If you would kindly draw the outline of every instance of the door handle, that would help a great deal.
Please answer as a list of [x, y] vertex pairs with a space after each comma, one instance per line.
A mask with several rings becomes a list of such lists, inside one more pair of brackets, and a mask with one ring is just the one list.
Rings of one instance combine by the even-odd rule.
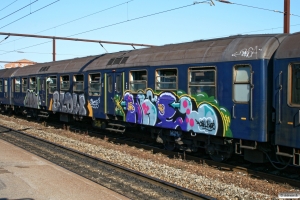
[[111, 97], [111, 100], [114, 101], [114, 99], [115, 98]]

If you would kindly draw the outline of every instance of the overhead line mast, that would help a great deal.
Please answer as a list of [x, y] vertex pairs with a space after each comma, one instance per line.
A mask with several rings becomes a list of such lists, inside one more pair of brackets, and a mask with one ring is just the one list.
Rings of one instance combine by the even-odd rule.
[[284, 3], [284, 33], [290, 33], [290, 0], [285, 0]]

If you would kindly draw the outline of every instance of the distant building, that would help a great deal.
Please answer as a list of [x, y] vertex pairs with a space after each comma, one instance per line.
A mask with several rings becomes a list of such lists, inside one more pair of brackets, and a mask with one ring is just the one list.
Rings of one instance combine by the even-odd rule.
[[11, 68], [20, 67], [24, 67], [30, 65], [36, 64], [37, 63], [26, 59], [21, 59], [23, 60], [19, 60], [14, 62], [8, 63], [4, 65], [6, 69], [7, 68]]

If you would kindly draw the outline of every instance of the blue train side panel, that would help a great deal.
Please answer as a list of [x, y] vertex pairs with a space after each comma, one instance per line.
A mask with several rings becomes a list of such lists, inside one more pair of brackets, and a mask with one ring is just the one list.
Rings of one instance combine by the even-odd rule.
[[275, 66], [274, 71], [273, 106], [276, 111], [275, 128], [275, 144], [278, 145], [292, 147], [296, 148], [300, 148], [300, 33], [294, 33], [296, 34], [289, 35], [282, 43], [278, 49], [275, 58], [274, 64]]

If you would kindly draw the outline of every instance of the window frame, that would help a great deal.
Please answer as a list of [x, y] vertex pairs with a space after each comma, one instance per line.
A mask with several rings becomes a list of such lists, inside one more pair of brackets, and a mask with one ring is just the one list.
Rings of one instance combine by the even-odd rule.
[[[29, 89], [35, 91], [36, 93], [37, 89], [37, 77], [36, 76], [33, 76], [29, 77]], [[34, 77], [35, 81], [33, 90], [32, 87], [31, 85], [32, 85], [31, 82], [31, 81]]]
[[[57, 75], [49, 75], [46, 80], [47, 88], [49, 94], [53, 94], [56, 90], [57, 91], [58, 86]], [[54, 83], [47, 82], [48, 78], [52, 79], [50, 80], [55, 79], [56, 81], [56, 85], [54, 86], [50, 85]], [[56, 88], [54, 90], [51, 88]]]
[[[101, 75], [103, 75], [99, 72], [97, 73], [89, 73], [88, 76], [88, 92], [89, 96], [101, 96], [102, 89], [101, 84]], [[99, 91], [92, 92], [91, 89], [94, 87], [91, 87], [91, 85], [92, 83], [99, 84]], [[92, 75], [99, 75], [99, 80], [98, 82], [94, 80], [93, 80], [92, 79], [91, 77]], [[95, 78], [93, 79], [96, 79], [97, 76], [95, 76]]]
[[[20, 77], [15, 77], [14, 80], [14, 92], [21, 92], [21, 82]], [[17, 80], [19, 80], [19, 84], [17, 84]], [[17, 86], [19, 86], [19, 90], [17, 90]]]
[[294, 107], [299, 108], [300, 106], [300, 102], [299, 104], [291, 102], [293, 101], [292, 97], [293, 93], [293, 65], [299, 65], [300, 67], [300, 62], [292, 62], [294, 63], [289, 63], [288, 68], [287, 79], [288, 84], [287, 88], [288, 86], [287, 93], [287, 103], [290, 107]]
[[[145, 90], [148, 86], [148, 70], [144, 69], [142, 70], [130, 70], [129, 73], [129, 89], [132, 93], [136, 93], [140, 90]], [[145, 75], [144, 74], [140, 76], [142, 77], [142, 76], [146, 76], [146, 79], [145, 80], [141, 79], [135, 79], [133, 75], [133, 73], [137, 73], [140, 72], [145, 72]], [[133, 84], [135, 84], [140, 85], [145, 84], [145, 88], [141, 89], [141, 88], [136, 89], [138, 90], [133, 90], [132, 85]], [[140, 84], [141, 83], [143, 84]]]
[[[22, 91], [22, 93], [26, 93], [28, 88], [28, 77], [22, 77], [22, 82], [21, 83], [22, 87], [21, 85]], [[24, 80], [26, 80], [26, 84], [24, 84]], [[24, 89], [25, 87], [25, 91]]]
[[0, 92], [3, 92], [3, 79], [0, 79]]
[[113, 80], [113, 75], [109, 74], [107, 76], [107, 90], [109, 93], [113, 93], [113, 89], [114, 85]]
[[[188, 70], [188, 79], [187, 77], [188, 83], [188, 94], [191, 95], [198, 95], [196, 94], [192, 94], [191, 89], [191, 87], [205, 87], [209, 86], [214, 87], [214, 95], [213, 95], [216, 100], [217, 96], [217, 71], [216, 66], [193, 66], [195, 67], [190, 67]], [[191, 81], [191, 72], [207, 72], [209, 71], [213, 71], [214, 73], [214, 80], [210, 82], [208, 82], [202, 81], [204, 82], [199, 81], [199, 83]], [[208, 92], [203, 91], [206, 93]], [[209, 94], [206, 95], [210, 96]]]
[[[251, 64], [237, 64], [233, 66], [233, 71], [232, 69], [233, 74], [232, 79], [232, 99], [234, 103], [243, 104], [250, 104], [251, 100], [251, 96], [252, 74], [253, 70]], [[248, 99], [247, 101], [239, 101], [235, 100], [235, 85], [248, 85], [249, 90]], [[249, 79], [248, 81], [236, 82], [236, 77], [237, 67], [241, 67], [244, 66], [248, 66], [249, 68]]]
[[[59, 79], [60, 90], [63, 91], [69, 91], [70, 89], [70, 75], [61, 75]], [[66, 89], [62, 87], [63, 81], [63, 77], [68, 77], [68, 81], [65, 82], [68, 82], [68, 88]]]
[[[155, 85], [155, 90], [160, 91], [177, 91], [178, 89], [178, 68], [159, 68], [155, 70], [155, 75], [154, 79]], [[158, 76], [159, 78], [163, 77], [164, 78], [170, 78], [172, 77], [175, 76], [175, 88], [170, 88], [172, 89], [166, 88], [168, 89], [162, 89], [159, 87], [158, 86], [159, 83], [162, 83], [160, 82], [162, 81], [158, 82], [157, 81]], [[163, 76], [159, 75], [158, 72], [159, 71], [166, 71], [169, 70], [174, 70], [176, 71], [176, 75], [170, 76], [167, 75]], [[162, 82], [164, 84], [173, 84], [173, 82]]]
[[[73, 92], [83, 93], [84, 91], [84, 78], [85, 80], [84, 74], [74, 74], [73, 77]], [[80, 90], [75, 87], [78, 86], [79, 83], [83, 84], [82, 85], [82, 89]], [[77, 79], [80, 77], [82, 77], [82, 80], [78, 81]]]

